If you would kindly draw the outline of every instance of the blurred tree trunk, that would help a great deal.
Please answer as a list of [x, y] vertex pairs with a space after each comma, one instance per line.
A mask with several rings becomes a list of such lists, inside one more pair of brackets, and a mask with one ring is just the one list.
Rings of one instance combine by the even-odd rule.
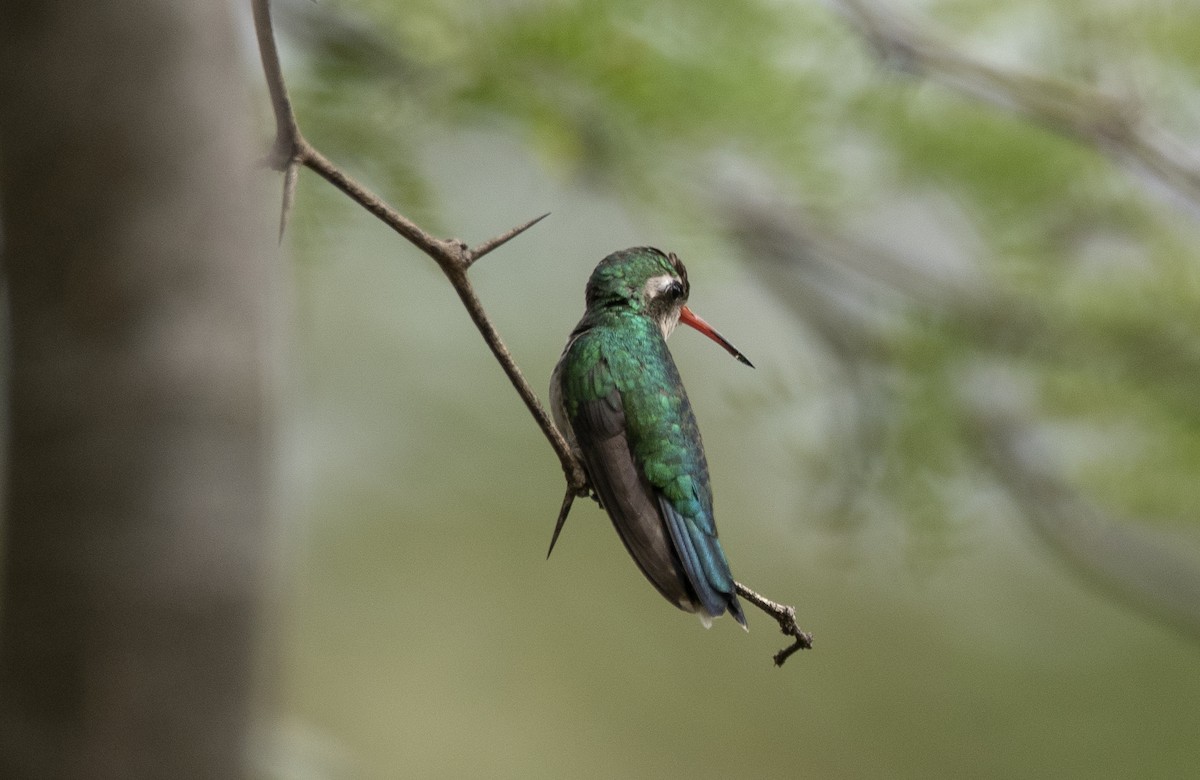
[[9, 318], [6, 488], [0, 616], [0, 777], [227, 778], [245, 776], [252, 665], [265, 539], [266, 461], [265, 329], [270, 287], [270, 244], [265, 245], [248, 186], [255, 175], [241, 65], [228, 4], [185, 0], [0, 0], [0, 226]]

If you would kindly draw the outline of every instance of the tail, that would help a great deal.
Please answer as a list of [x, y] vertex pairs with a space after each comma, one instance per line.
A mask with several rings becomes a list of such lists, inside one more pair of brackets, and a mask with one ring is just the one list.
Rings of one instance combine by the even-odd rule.
[[673, 543], [681, 560], [688, 579], [699, 601], [702, 622], [706, 617], [718, 617], [728, 611], [739, 625], [748, 631], [745, 615], [735, 592], [734, 581], [722, 547], [715, 535], [709, 534], [698, 528], [694, 521], [678, 512], [670, 500], [660, 494], [659, 504]]

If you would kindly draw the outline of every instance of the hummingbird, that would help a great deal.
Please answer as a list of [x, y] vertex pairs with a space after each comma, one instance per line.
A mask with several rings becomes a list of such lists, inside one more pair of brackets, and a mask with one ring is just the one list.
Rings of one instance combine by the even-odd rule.
[[[649, 247], [636, 247], [610, 254], [599, 263], [587, 281], [585, 314], [571, 333], [551, 378], [550, 397], [554, 418], [586, 469], [594, 493], [641, 572], [665, 599], [682, 610], [697, 614], [705, 626], [728, 611], [744, 629], [747, 624], [715, 525], [708, 467], [696, 419], [666, 340], [680, 321], [714, 340], [741, 362], [752, 367], [747, 357], [687, 307], [690, 290], [686, 268], [677, 256]], [[556, 527], [550, 546], [552, 552], [566, 515]]]

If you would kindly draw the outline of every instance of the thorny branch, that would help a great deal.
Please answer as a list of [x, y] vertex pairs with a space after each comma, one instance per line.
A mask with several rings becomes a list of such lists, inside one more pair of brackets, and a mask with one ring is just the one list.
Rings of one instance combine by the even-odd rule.
[[[268, 162], [271, 167], [284, 173], [280, 228], [282, 238], [292, 206], [300, 167], [309, 168], [379, 219], [436, 262], [458, 295], [472, 320], [560, 460], [567, 486], [555, 533], [556, 537], [576, 497], [589, 495], [590, 489], [586, 472], [532, 390], [487, 314], [468, 277], [468, 270], [476, 261], [519, 235], [545, 218], [545, 214], [472, 247], [457, 238], [441, 239], [428, 233], [347, 174], [323, 155], [303, 137], [287, 91], [277, 50], [268, 0], [251, 0], [258, 46], [276, 121], [276, 136]], [[778, 622], [783, 633], [796, 641], [773, 657], [779, 667], [797, 650], [812, 647], [811, 635], [801, 631], [795, 622], [795, 609], [771, 601], [740, 583], [735, 583], [738, 593]]]
[[432, 236], [332, 163], [303, 137], [288, 95], [277, 53], [268, 0], [252, 0], [257, 40], [276, 120], [276, 136], [270, 160], [271, 167], [286, 173], [280, 223], [281, 237], [291, 208], [299, 167], [308, 167], [390, 227], [436, 262], [459, 296], [473, 321], [559, 458], [572, 496], [587, 495], [587, 480], [584, 471], [531, 388], [487, 315], [467, 275], [467, 271], [474, 262], [534, 225], [545, 215], [512, 229], [473, 248], [459, 239], [442, 239]]

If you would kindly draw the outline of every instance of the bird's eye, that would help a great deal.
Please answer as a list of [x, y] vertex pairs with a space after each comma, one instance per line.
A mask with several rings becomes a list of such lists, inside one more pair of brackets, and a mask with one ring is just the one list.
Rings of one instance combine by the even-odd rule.
[[683, 294], [683, 288], [681, 283], [677, 281], [672, 281], [665, 290], [665, 296], [670, 300], [675, 301], [680, 299]]

